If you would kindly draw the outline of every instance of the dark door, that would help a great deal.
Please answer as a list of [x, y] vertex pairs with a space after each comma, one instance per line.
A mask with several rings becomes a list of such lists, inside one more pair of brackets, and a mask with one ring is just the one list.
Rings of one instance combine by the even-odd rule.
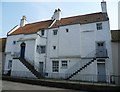
[[22, 42], [21, 47], [20, 57], [23, 58], [25, 57], [25, 43], [23, 43]]
[[11, 75], [12, 65], [12, 60], [9, 60], [8, 65], [8, 70], [9, 68], [7, 75], [10, 76]]
[[44, 75], [43, 74], [43, 62], [39, 62], [39, 70], [40, 74]]

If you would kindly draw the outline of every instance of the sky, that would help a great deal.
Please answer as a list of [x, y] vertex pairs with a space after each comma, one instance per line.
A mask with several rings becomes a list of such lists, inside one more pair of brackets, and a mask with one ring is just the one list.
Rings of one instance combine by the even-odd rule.
[[[52, 19], [51, 18], [55, 9], [60, 8], [62, 12], [61, 16], [62, 18], [65, 17], [80, 15], [88, 14], [90, 13], [101, 12], [101, 2], [102, 0], [68, 0], [65, 1], [61, 0], [55, 1], [57, 0], [49, 0], [45, 2], [42, 0], [23, 0], [2, 0], [2, 2], [0, 4], [0, 30], [3, 30], [0, 33], [1, 34], [0, 37], [6, 37], [7, 32], [9, 32], [14, 26], [19, 25], [20, 25], [20, 20], [24, 14], [27, 18], [28, 23], [38, 22], [39, 21]], [[120, 0], [106, 0], [107, 4], [107, 7], [108, 15], [110, 19], [110, 28], [111, 30], [115, 30], [118, 29], [118, 1]]]

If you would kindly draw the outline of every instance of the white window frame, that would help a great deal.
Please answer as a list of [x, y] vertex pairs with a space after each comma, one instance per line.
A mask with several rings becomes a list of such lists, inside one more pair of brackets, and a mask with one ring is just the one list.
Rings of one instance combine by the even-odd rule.
[[[44, 45], [40, 45], [40, 53], [43, 54], [46, 52], [46, 46]], [[43, 46], [44, 48], [45, 49], [42, 48]]]
[[97, 30], [102, 30], [103, 28], [102, 23], [96, 23], [96, 26]]
[[[37, 53], [41, 54], [45, 54], [46, 52], [46, 46], [44, 45], [37, 45], [36, 50]], [[43, 48], [44, 46], [44, 52], [43, 50], [42, 46]]]
[[52, 72], [59, 72], [59, 61], [57, 60], [52, 60]]
[[57, 30], [53, 30], [53, 35], [57, 35], [58, 34], [58, 30], [56, 29]]
[[66, 69], [68, 68], [68, 61], [66, 60], [61, 60], [61, 68]]

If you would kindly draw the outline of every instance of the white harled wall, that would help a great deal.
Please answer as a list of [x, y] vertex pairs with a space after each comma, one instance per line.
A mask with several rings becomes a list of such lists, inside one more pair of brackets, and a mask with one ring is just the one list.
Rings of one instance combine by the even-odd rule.
[[[83, 61], [80, 61], [80, 57], [84, 57], [88, 55], [89, 53], [94, 52], [95, 52], [96, 46], [96, 42], [101, 41], [105, 41], [106, 47], [107, 51], [108, 49], [108, 54], [109, 58], [107, 59], [106, 59], [105, 63], [106, 75], [108, 75], [112, 74], [112, 59], [111, 54], [112, 56], [111, 49], [111, 36], [110, 32], [109, 23], [108, 21], [104, 21], [100, 22], [85, 24], [81, 24], [83, 25], [78, 24], [72, 25], [62, 26], [58, 28], [54, 28], [49, 30], [48, 40], [47, 57], [47, 67], [46, 72], [50, 74], [55, 74], [52, 71], [52, 60], [58, 60], [59, 62], [59, 73], [65, 74], [66, 70], [70, 68], [75, 64]], [[97, 61], [96, 61], [90, 65], [90, 66], [83, 70], [80, 74], [92, 74], [97, 75]], [[68, 62], [68, 68], [66, 69], [61, 69], [61, 60], [67, 60]], [[102, 23], [102, 30], [97, 30], [96, 25], [96, 23]], [[58, 34], [57, 35], [53, 35], [53, 30], [54, 30], [56, 29], [58, 30]], [[56, 50], [53, 50], [53, 46], [56, 46]], [[72, 78], [75, 80], [77, 75]], [[66, 29], [69, 29], [69, 32], [66, 32]]]
[[[24, 65], [19, 62], [12, 59], [12, 55], [11, 54], [15, 52], [20, 52], [20, 45], [23, 41], [24, 42], [26, 43], [25, 56], [27, 58], [34, 63], [34, 65], [38, 71], [39, 67], [39, 62], [43, 62], [44, 64], [44, 70], [45, 72], [50, 74], [54, 74], [52, 71], [52, 60], [58, 60], [59, 62], [59, 73], [64, 75], [68, 69], [69, 70], [74, 64], [78, 63], [83, 61], [80, 61], [81, 57], [84, 57], [95, 50], [96, 48], [96, 42], [99, 41], [105, 41], [106, 43], [106, 47], [108, 51], [109, 55], [108, 53], [109, 58], [105, 60], [106, 71], [106, 75], [108, 75], [112, 74], [112, 70], [111, 43], [111, 39], [109, 26], [109, 22], [107, 21], [99, 22], [100, 23], [102, 23], [103, 27], [103, 29], [101, 30], [97, 30], [96, 27], [96, 23], [82, 24], [83, 25], [79, 24], [69, 25], [58, 27], [58, 28], [45, 29], [45, 35], [42, 37], [36, 34], [22, 35], [18, 35], [8, 36], [7, 40], [6, 51], [6, 57], [5, 70], [7, 70], [9, 60], [13, 60], [14, 64], [13, 62], [12, 70], [21, 71], [20, 69], [22, 69], [26, 71], [28, 71], [29, 70], [25, 69]], [[82, 71], [81, 70], [80, 74], [97, 74], [97, 61], [96, 61], [93, 63], [88, 67]], [[37, 45], [46, 45], [47, 47], [47, 53], [42, 54], [37, 53], [36, 50]], [[61, 68], [61, 62], [62, 60], [66, 60], [68, 61], [68, 65], [67, 69], [65, 69]], [[53, 30], [55, 30], [57, 29], [58, 31], [57, 35], [53, 35]], [[79, 76], [77, 75], [73, 77], [73, 79], [77, 79]], [[54, 51], [53, 46], [56, 46], [56, 48]], [[13, 44], [13, 41], [16, 41], [16, 44]], [[41, 31], [39, 31], [38, 34], [41, 34]], [[68, 32], [66, 32], [66, 29], [68, 29]], [[47, 54], [47, 58], [45, 58], [46, 54]], [[19, 69], [16, 68], [18, 65]], [[46, 36], [47, 38], [47, 39], [45, 38]]]
[[42, 46], [46, 46], [46, 41], [47, 37], [46, 39], [47, 31], [48, 30], [44, 30], [44, 36], [41, 36], [41, 31], [37, 32], [39, 33], [36, 33], [40, 35], [37, 35], [35, 42], [35, 49], [34, 54], [35, 60], [34, 65], [39, 72], [39, 62], [43, 62], [44, 66], [43, 67], [44, 73], [45, 71], [45, 63], [46, 59], [45, 61], [46, 57], [45, 58], [46, 54], [47, 53], [40, 54], [42, 53], [37, 53], [37, 49], [36, 51], [37, 45]]
[[[31, 34], [29, 35], [16, 35], [8, 36], [7, 39], [6, 48], [5, 53], [6, 53], [5, 68], [4, 66], [5, 73], [8, 69], [8, 64], [9, 60], [12, 60], [12, 73], [11, 71], [12, 76], [15, 76], [15, 73], [13, 72], [17, 71], [18, 74], [18, 76], [21, 71], [23, 72], [24, 71], [25, 73], [29, 71], [28, 70], [19, 60], [15, 59], [13, 59], [14, 52], [15, 54], [16, 52], [20, 54], [20, 50], [21, 48], [20, 46], [23, 41], [26, 45], [25, 52], [25, 58], [27, 58], [30, 62], [31, 63], [33, 64], [35, 59], [34, 56], [35, 48], [35, 44], [36, 34]], [[21, 77], [22, 75], [24, 76], [24, 73], [23, 73], [22, 72]], [[15, 41], [15, 44], [13, 44], [13, 41]]]

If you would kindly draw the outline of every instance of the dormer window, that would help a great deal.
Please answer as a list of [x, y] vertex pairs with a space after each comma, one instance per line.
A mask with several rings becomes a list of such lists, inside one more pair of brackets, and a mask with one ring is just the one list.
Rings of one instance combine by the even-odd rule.
[[97, 30], [102, 30], [102, 23], [97, 23], [96, 26]]
[[53, 30], [53, 35], [57, 35], [58, 30]]
[[44, 30], [41, 30], [41, 36], [44, 36]]

